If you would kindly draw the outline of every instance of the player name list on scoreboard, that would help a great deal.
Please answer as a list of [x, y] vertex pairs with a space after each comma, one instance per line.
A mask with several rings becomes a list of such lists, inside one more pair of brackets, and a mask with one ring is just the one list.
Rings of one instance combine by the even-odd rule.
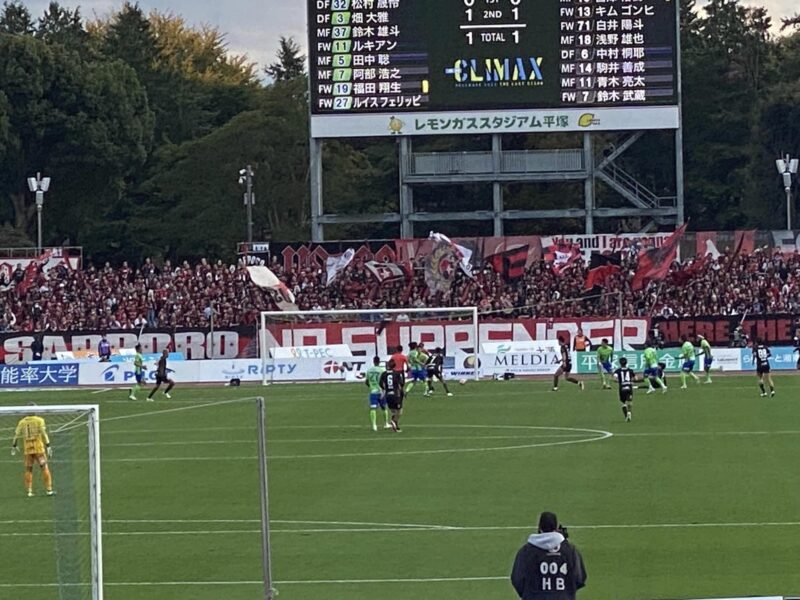
[[671, 105], [676, 101], [675, 0], [309, 0], [309, 51], [313, 114], [386, 113], [488, 109]]

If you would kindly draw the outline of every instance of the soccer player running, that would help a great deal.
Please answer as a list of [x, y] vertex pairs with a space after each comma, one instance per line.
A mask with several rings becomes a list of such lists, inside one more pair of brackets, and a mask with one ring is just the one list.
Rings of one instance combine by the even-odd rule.
[[416, 382], [420, 382], [424, 384], [426, 379], [426, 370], [425, 366], [428, 358], [428, 355], [424, 348], [424, 344], [412, 342], [409, 345], [408, 359], [410, 372], [410, 378], [405, 387], [405, 394], [410, 393]]
[[427, 361], [427, 388], [425, 392], [426, 397], [434, 393], [433, 382], [434, 378], [441, 382], [448, 397], [454, 396], [450, 391], [443, 377], [443, 367], [444, 355], [442, 349], [438, 347], [433, 350]]
[[393, 359], [390, 359], [387, 364], [387, 370], [382, 373], [380, 379], [380, 385], [382, 393], [387, 405], [391, 412], [390, 427], [396, 432], [400, 433], [400, 418], [402, 414], [404, 379], [403, 371], [398, 371]]
[[144, 381], [144, 372], [145, 368], [143, 364], [142, 348], [141, 344], [135, 344], [134, 369], [135, 383], [128, 398], [131, 400], [137, 400], [136, 394], [141, 388], [142, 384]]
[[753, 349], [753, 359], [756, 364], [756, 371], [759, 382], [760, 396], [765, 398], [767, 395], [765, 384], [765, 380], [768, 382], [770, 390], [770, 396], [775, 397], [775, 389], [773, 380], [771, 374], [771, 369], [769, 359], [772, 355], [770, 349], [761, 340], [757, 340], [756, 346]]
[[602, 339], [601, 343], [598, 347], [596, 353], [598, 373], [600, 373], [603, 389], [611, 389], [607, 379], [607, 375], [610, 377], [612, 373], [613, 349], [609, 344], [607, 339]]
[[691, 343], [686, 336], [682, 336], [681, 339], [682, 343], [680, 356], [683, 360], [683, 363], [681, 371], [682, 384], [680, 389], [687, 389], [687, 377], [690, 376], [694, 379], [696, 383], [700, 383], [700, 378], [693, 372], [696, 356], [695, 346]]
[[380, 363], [380, 357], [373, 357], [373, 365], [366, 371], [366, 384], [369, 389], [370, 420], [373, 431], [377, 431], [377, 410], [380, 407], [384, 415], [384, 429], [391, 429], [389, 412], [386, 403], [381, 386], [381, 377], [386, 370]]
[[570, 375], [572, 368], [571, 356], [569, 347], [566, 343], [564, 337], [560, 336], [558, 339], [560, 345], [561, 363], [554, 375], [553, 391], [558, 391], [558, 386], [559, 378], [564, 374], [566, 381], [578, 385], [582, 391], [584, 388], [584, 383], [575, 378]]
[[12, 444], [11, 455], [15, 456], [18, 450], [18, 441], [23, 440], [24, 482], [28, 497], [33, 497], [33, 464], [39, 464], [41, 470], [46, 496], [52, 496], [56, 493], [53, 490], [52, 478], [49, 468], [47, 459], [52, 456], [52, 451], [45, 421], [41, 416], [30, 415], [23, 418], [18, 422]]
[[704, 384], [712, 384], [710, 373], [713, 361], [711, 346], [704, 336], [698, 334], [696, 337], [699, 342], [700, 350], [698, 354], [703, 356], [703, 365], [706, 376]]
[[623, 414], [626, 422], [632, 421], [632, 412], [633, 390], [636, 377], [634, 371], [628, 367], [628, 363], [627, 358], [623, 357], [619, 361], [620, 367], [614, 371], [614, 375], [617, 381], [619, 390], [619, 398], [622, 405]]
[[147, 401], [153, 401], [153, 397], [163, 383], [168, 385], [163, 395], [168, 399], [172, 398], [169, 392], [174, 388], [174, 381], [168, 377], [167, 362], [169, 354], [169, 350], [165, 348], [162, 352], [162, 354], [157, 363], [156, 376], [156, 383], [154, 388], [150, 392], [147, 398]]
[[648, 394], [656, 390], [655, 383], [660, 387], [663, 393], [667, 393], [667, 386], [663, 379], [663, 371], [660, 365], [655, 347], [651, 345], [646, 348], [643, 355], [644, 365], [644, 377], [648, 379]]

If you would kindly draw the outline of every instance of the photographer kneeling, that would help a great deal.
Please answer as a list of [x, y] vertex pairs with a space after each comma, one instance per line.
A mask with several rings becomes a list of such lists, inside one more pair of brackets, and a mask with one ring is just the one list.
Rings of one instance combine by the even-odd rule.
[[556, 515], [550, 512], [543, 512], [540, 516], [537, 534], [530, 535], [527, 542], [517, 553], [510, 580], [521, 600], [575, 600], [577, 590], [585, 586], [586, 573], [582, 557], [577, 549], [567, 541], [567, 530], [559, 525]]

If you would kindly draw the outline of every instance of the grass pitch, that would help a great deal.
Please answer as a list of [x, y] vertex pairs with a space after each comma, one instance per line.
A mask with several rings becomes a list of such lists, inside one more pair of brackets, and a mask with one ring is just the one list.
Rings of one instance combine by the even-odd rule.
[[[129, 402], [124, 391], [2, 394], [0, 404], [93, 403], [101, 404], [106, 598], [112, 600], [254, 600], [260, 598], [259, 500], [254, 404], [236, 403], [158, 414], [165, 410], [260, 394], [267, 396], [273, 567], [280, 600], [514, 599], [507, 577], [515, 552], [533, 530], [540, 510], [556, 511], [585, 557], [589, 578], [582, 599], [700, 598], [800, 593], [800, 468], [800, 380], [791, 376], [777, 378], [778, 396], [760, 399], [754, 377], [726, 377], [681, 391], [674, 376], [668, 395], [636, 393], [633, 423], [624, 423], [615, 391], [603, 391], [593, 378], [583, 393], [565, 382], [558, 393], [550, 393], [548, 382], [487, 382], [455, 387], [455, 397], [423, 398], [418, 388], [407, 401], [402, 434], [370, 431], [364, 385], [273, 386], [268, 388], [176, 388], [173, 400]], [[0, 461], [0, 598], [53, 599], [79, 597], [59, 594], [54, 547], [70, 549], [53, 537], [75, 500], [67, 491], [54, 498], [24, 498], [19, 460], [6, 455]], [[57, 489], [69, 488], [64, 453], [55, 434], [53, 473]]]

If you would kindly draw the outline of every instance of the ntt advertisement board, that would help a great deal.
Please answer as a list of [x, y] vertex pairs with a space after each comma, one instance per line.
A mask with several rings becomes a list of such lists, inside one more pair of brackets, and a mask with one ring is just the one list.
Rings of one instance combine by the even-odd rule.
[[362, 0], [307, 0], [308, 14], [311, 121], [312, 138], [345, 137], [649, 129], [666, 129], [679, 127], [677, 16], [679, 3], [672, 0], [586, 2], [499, 0], [393, 0], [389, 2], [369, 2]]

